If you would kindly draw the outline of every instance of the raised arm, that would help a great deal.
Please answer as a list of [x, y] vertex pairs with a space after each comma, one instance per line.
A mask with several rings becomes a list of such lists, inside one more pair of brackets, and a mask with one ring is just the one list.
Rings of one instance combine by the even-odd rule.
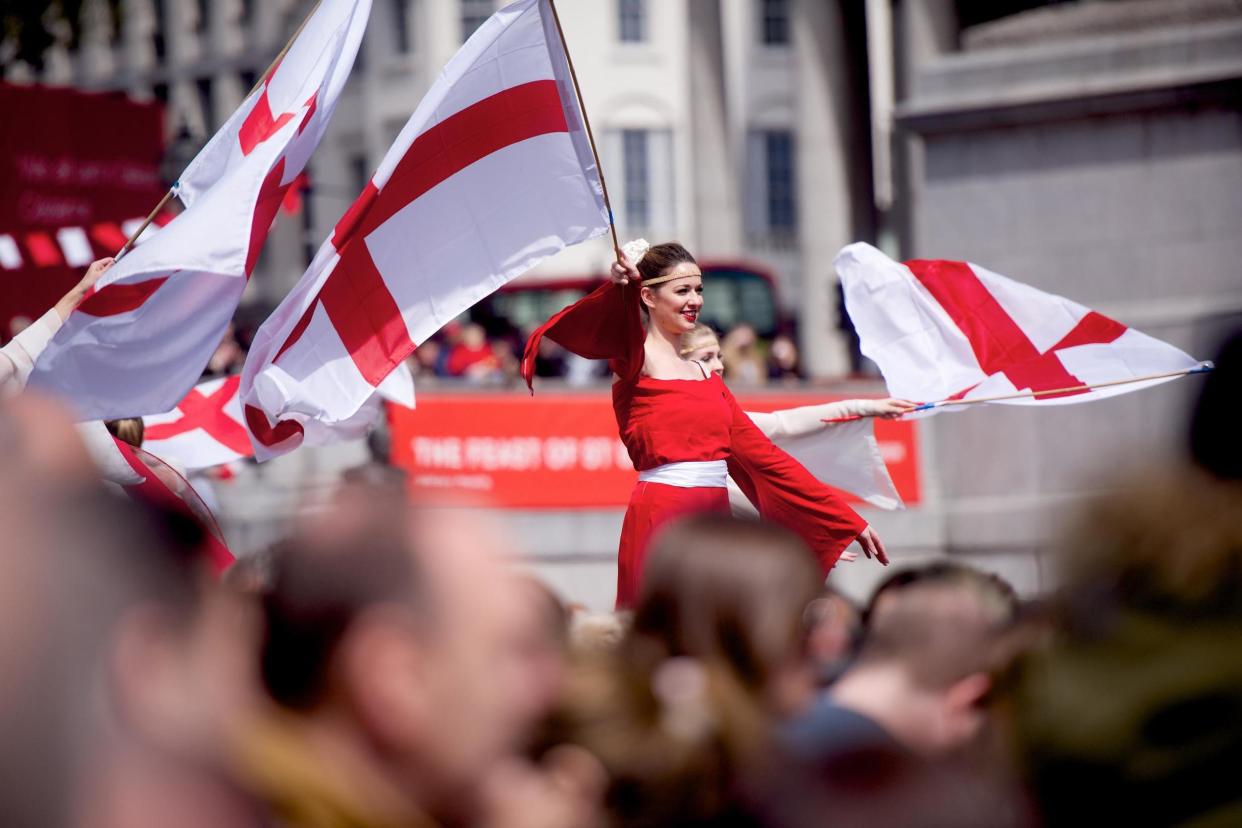
[[645, 335], [641, 314], [637, 271], [627, 263], [614, 265], [612, 280], [556, 314], [530, 336], [524, 349], [521, 370], [529, 388], [532, 384], [535, 361], [541, 339], [545, 336], [573, 353], [588, 359], [607, 359], [613, 372], [624, 379], [637, 376], [642, 370], [644, 355], [643, 343]]
[[38, 358], [72, 311], [78, 306], [99, 278], [114, 263], [112, 258], [103, 258], [92, 263], [81, 280], [50, 309], [0, 350], [0, 393], [16, 393], [23, 389]]

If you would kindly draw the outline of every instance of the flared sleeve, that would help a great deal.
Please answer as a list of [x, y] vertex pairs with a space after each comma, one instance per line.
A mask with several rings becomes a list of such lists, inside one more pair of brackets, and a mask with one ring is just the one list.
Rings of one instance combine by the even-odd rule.
[[731, 455], [728, 461], [729, 474], [764, 519], [778, 523], [800, 535], [817, 557], [825, 572], [833, 566], [846, 548], [868, 525], [842, 498], [824, 485], [787, 453], [773, 444], [740, 408], [726, 388], [724, 393], [734, 413], [730, 431]]
[[532, 393], [535, 362], [541, 340], [545, 336], [576, 355], [589, 359], [607, 359], [611, 370], [623, 380], [631, 380], [638, 376], [643, 367], [645, 333], [641, 316], [638, 283], [621, 285], [610, 282], [603, 285], [582, 299], [559, 312], [532, 333], [526, 344], [521, 365], [521, 372]]

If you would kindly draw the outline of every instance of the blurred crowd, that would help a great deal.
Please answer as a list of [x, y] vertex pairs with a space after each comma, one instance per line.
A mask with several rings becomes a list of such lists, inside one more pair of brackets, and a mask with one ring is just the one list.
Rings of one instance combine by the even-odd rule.
[[1127, 476], [1066, 520], [1056, 554], [1059, 590], [1039, 601], [1022, 600], [1003, 579], [947, 559], [898, 569], [859, 604], [824, 583], [801, 540], [774, 526], [710, 514], [675, 522], [656, 540], [633, 613], [595, 613], [566, 604], [525, 569], [510, 534], [468, 503], [411, 502], [397, 472], [379, 467], [356, 468], [327, 501], [306, 505], [291, 536], [217, 576], [205, 560], [199, 524], [105, 491], [64, 410], [31, 394], [0, 402], [0, 744], [0, 813], [5, 826], [584, 826], [832, 826], [1237, 825], [1242, 814], [1242, 461], [1232, 405], [1242, 358], [1242, 338], [1235, 337], [1204, 384], [1183, 457]]
[[[484, 322], [454, 321], [418, 347], [407, 363], [416, 378], [433, 382], [437, 380], [460, 381], [479, 386], [515, 386], [521, 384], [520, 363], [524, 345], [531, 331], [523, 331], [499, 319]], [[752, 325], [739, 322], [720, 338], [720, 354], [725, 370], [724, 378], [732, 387], [798, 384], [804, 379], [797, 346], [792, 335], [781, 333], [769, 340], [759, 337]], [[543, 338], [535, 358], [535, 376], [547, 379], [558, 379], [577, 386], [606, 383], [610, 375], [605, 362], [585, 359], [570, 353], [548, 338]]]

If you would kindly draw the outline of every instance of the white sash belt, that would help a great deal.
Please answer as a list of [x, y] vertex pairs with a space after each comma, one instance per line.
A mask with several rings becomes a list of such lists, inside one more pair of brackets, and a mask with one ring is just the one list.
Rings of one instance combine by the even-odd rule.
[[727, 465], [723, 459], [713, 461], [690, 461], [669, 463], [639, 472], [639, 482], [652, 482], [687, 488], [722, 488], [726, 487]]

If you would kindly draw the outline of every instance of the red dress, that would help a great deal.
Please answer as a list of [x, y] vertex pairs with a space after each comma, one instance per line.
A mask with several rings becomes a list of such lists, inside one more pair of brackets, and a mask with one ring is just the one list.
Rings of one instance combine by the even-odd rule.
[[[639, 472], [675, 462], [726, 460], [728, 471], [764, 519], [779, 523], [798, 533], [814, 551], [826, 573], [849, 544], [868, 524], [843, 501], [770, 440], [750, 421], [721, 380], [714, 375], [704, 380], [660, 380], [642, 375], [645, 336], [636, 284], [622, 286], [609, 283], [554, 316], [529, 337], [522, 362], [522, 373], [530, 385], [539, 343], [544, 334], [573, 353], [591, 359], [607, 359], [618, 379], [611, 390], [620, 436]], [[687, 487], [640, 481], [633, 492], [624, 520], [618, 558], [617, 607], [630, 607], [636, 602], [644, 557], [653, 532], [667, 520], [692, 512], [714, 511], [730, 513], [727, 491], [724, 487]]]

